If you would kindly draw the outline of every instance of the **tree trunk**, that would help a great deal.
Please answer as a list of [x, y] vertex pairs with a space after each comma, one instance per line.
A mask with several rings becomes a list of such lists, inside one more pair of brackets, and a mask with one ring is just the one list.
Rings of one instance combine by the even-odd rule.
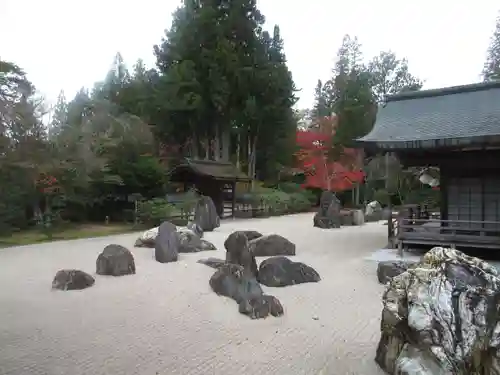
[[252, 178], [252, 190], [254, 187], [254, 182], [256, 175], [256, 149], [257, 137], [254, 137], [253, 141], [249, 142], [249, 149], [250, 153], [249, 160], [249, 168], [248, 166], [249, 173], [249, 177]]
[[222, 148], [221, 159], [225, 162], [229, 162], [229, 154], [231, 139], [229, 130], [225, 130], [222, 132], [222, 136], [221, 140], [222, 144]]
[[241, 139], [240, 133], [238, 131], [237, 137], [236, 154], [236, 166], [239, 170], [240, 168], [240, 153], [241, 149], [240, 145]]
[[190, 156], [194, 159], [198, 159], [199, 157], [198, 138], [196, 134], [194, 133], [193, 133], [190, 146]]
[[213, 149], [214, 159], [215, 161], [219, 161], [220, 159], [220, 135], [219, 126], [217, 125], [216, 124], [215, 129], [214, 145]]

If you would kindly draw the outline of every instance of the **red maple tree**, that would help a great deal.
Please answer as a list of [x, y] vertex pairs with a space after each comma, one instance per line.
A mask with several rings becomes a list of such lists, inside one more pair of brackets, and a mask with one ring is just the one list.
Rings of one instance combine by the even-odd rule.
[[331, 157], [332, 151], [332, 143], [337, 123], [337, 117], [334, 115], [320, 118], [312, 129], [297, 131], [296, 136], [296, 142], [300, 149], [296, 154], [297, 163], [299, 168], [305, 172], [306, 180], [302, 187], [316, 188], [338, 192], [352, 189], [355, 183], [362, 183], [364, 180], [364, 173], [360, 167], [360, 153], [357, 149], [343, 148], [337, 152], [335, 157]]

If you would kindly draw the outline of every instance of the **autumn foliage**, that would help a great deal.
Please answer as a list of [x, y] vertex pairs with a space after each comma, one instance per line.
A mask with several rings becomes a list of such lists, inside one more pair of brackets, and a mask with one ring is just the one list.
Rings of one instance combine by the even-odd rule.
[[299, 150], [296, 154], [297, 166], [305, 172], [306, 180], [303, 186], [310, 188], [319, 188], [323, 190], [329, 190], [337, 192], [352, 189], [354, 184], [363, 182], [364, 178], [364, 174], [360, 167], [360, 152], [355, 149], [344, 148], [338, 145], [333, 150], [333, 141], [337, 124], [337, 119], [335, 115], [322, 117], [314, 126], [307, 130], [297, 131], [296, 140]]

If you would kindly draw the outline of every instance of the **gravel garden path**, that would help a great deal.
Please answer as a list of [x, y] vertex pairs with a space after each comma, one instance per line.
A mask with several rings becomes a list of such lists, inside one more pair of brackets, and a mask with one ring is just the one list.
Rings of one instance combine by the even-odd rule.
[[[379, 334], [382, 286], [377, 283], [375, 262], [366, 259], [372, 253], [386, 244], [386, 227], [379, 223], [372, 223], [359, 227], [325, 230], [312, 227], [312, 213], [262, 219], [226, 221], [214, 232], [206, 233], [205, 238], [215, 244], [220, 250], [194, 254], [181, 254], [178, 263], [160, 264], [153, 259], [153, 249], [133, 248], [137, 234], [41, 244], [0, 250], [0, 375], [123, 375], [135, 374], [146, 375], [230, 375], [319, 374], [344, 375], [353, 374], [374, 375], [383, 374], [373, 361]], [[209, 287], [208, 281], [214, 270], [195, 261], [211, 256], [224, 257], [223, 241], [232, 231], [240, 229], [257, 230], [264, 234], [276, 233], [285, 236], [297, 245], [297, 260], [314, 267], [322, 277], [322, 282], [279, 288], [262, 288], [280, 299], [285, 309], [284, 317], [253, 320], [239, 314], [234, 301], [214, 294]], [[133, 251], [138, 274], [114, 278], [97, 276], [95, 285], [87, 290], [64, 292], [49, 290], [53, 276], [60, 268], [76, 268], [94, 274], [96, 256], [110, 243], [122, 244]]]

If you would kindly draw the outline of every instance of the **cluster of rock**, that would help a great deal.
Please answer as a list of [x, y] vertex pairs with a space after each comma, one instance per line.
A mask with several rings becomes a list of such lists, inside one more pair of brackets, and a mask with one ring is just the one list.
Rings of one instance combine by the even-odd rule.
[[[217, 250], [213, 244], [202, 238], [205, 231], [211, 231], [220, 226], [220, 220], [217, 214], [215, 206], [211, 198], [203, 196], [198, 200], [195, 210], [194, 221], [189, 223], [186, 228], [178, 230], [175, 225], [167, 221], [162, 224], [143, 233], [137, 240], [135, 244], [136, 247], [150, 247], [155, 249], [154, 257], [159, 263], [177, 262], [179, 253], [190, 253], [209, 250]], [[121, 245], [112, 244], [105, 247], [96, 262], [96, 274], [101, 275], [119, 276], [135, 274], [136, 270], [134, 258], [131, 252]], [[71, 290], [84, 289], [94, 285], [95, 279], [84, 271], [73, 269], [64, 269], [57, 272], [53, 280], [52, 289]]]
[[[468, 256], [457, 250], [435, 247], [426, 254], [419, 263], [408, 266], [399, 264], [380, 276], [390, 280], [383, 295], [383, 306], [381, 326], [381, 336], [376, 355], [376, 361], [387, 373], [396, 375], [465, 375], [470, 374], [487, 375], [500, 374], [500, 281], [497, 270], [489, 264], [477, 258]], [[403, 270], [400, 275], [391, 275]]]
[[324, 191], [321, 196], [320, 201], [320, 206], [313, 219], [313, 226], [325, 229], [338, 228], [342, 226], [362, 225], [366, 222], [378, 221], [384, 219], [384, 213], [382, 207], [379, 202], [375, 201], [370, 203], [366, 206], [365, 212], [362, 210], [342, 210], [342, 206], [340, 201], [332, 191]]
[[[295, 245], [287, 239], [279, 235], [274, 234], [265, 236], [255, 231], [237, 231], [229, 235], [224, 244], [226, 251], [226, 259], [209, 258], [197, 261], [216, 269], [216, 271], [210, 279], [209, 285], [216, 294], [232, 298], [238, 305], [238, 309], [240, 313], [247, 315], [253, 319], [264, 318], [270, 315], [279, 316], [283, 314], [284, 310], [279, 300], [275, 297], [264, 293], [260, 284], [268, 286], [280, 287], [309, 282], [320, 282], [320, 276], [313, 268], [301, 263], [292, 261], [283, 255], [296, 255]], [[258, 269], [255, 256], [272, 256], [261, 263]]]
[[[96, 262], [96, 275], [121, 276], [135, 274], [136, 270], [134, 258], [131, 252], [126, 248], [120, 245], [114, 244], [109, 244], [98, 256]], [[85, 289], [94, 285], [95, 281], [94, 277], [84, 271], [73, 269], [64, 269], [57, 272], [52, 283], [52, 288], [66, 291], [69, 290], [78, 290]]]

